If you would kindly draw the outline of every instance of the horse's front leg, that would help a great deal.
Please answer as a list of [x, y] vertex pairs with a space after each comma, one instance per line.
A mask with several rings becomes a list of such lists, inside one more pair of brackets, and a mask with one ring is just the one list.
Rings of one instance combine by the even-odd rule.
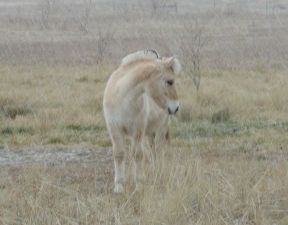
[[136, 186], [136, 191], [137, 191], [141, 192], [143, 189], [143, 185], [145, 181], [145, 174], [143, 168], [143, 155], [144, 157], [143, 146], [144, 137], [143, 133], [139, 132], [134, 136], [134, 137], [132, 141], [132, 148], [134, 155], [134, 179]]
[[120, 193], [124, 192], [125, 172], [125, 163], [126, 155], [125, 150], [124, 139], [123, 135], [119, 132], [120, 133], [116, 133], [114, 130], [111, 135], [112, 138], [113, 150], [114, 163], [115, 175], [114, 184], [115, 182], [114, 191], [116, 193]]

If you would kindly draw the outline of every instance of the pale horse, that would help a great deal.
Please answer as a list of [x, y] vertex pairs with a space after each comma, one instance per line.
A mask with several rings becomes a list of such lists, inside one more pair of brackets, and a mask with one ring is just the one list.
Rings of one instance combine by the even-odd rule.
[[[150, 109], [149, 117], [147, 122], [147, 126], [145, 130], [146, 135], [148, 139], [149, 148], [144, 147], [145, 151], [144, 157], [146, 162], [148, 161], [152, 162], [153, 167], [155, 170], [155, 166], [156, 152], [161, 148], [165, 148], [170, 142], [170, 137], [168, 123], [169, 120], [167, 112], [155, 104], [154, 100], [146, 96], [146, 100], [149, 101]], [[121, 64], [125, 64], [140, 58], [160, 59], [159, 53], [154, 49], [147, 49], [145, 50], [137, 51], [137, 52], [130, 54], [123, 58]]]
[[104, 92], [103, 103], [104, 115], [108, 131], [112, 142], [115, 172], [114, 187], [114, 192], [119, 193], [124, 192], [125, 172], [125, 162], [128, 149], [125, 145], [125, 135], [131, 138], [131, 148], [134, 158], [134, 180], [136, 184], [136, 191], [141, 191], [144, 180], [144, 174], [142, 161], [145, 149], [144, 148], [145, 136], [153, 136], [159, 133], [166, 134], [167, 130], [160, 132], [157, 128], [166, 126], [168, 117], [166, 115], [171, 114], [175, 114], [179, 108], [178, 96], [175, 87], [175, 75], [179, 74], [181, 70], [181, 66], [177, 58], [173, 57], [166, 58], [166, 57], [161, 58], [155, 57], [156, 51], [152, 50], [144, 50], [129, 55], [123, 58], [121, 65], [111, 74], [108, 81]]

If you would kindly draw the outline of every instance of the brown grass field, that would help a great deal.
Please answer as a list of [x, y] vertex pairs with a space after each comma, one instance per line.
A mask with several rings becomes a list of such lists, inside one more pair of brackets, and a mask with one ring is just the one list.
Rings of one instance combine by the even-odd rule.
[[[288, 225], [288, 219], [288, 60], [288, 4], [284, 1], [211, 1], [189, 0], [177, 1], [87, 1], [65, 0], [61, 1], [45, 0], [15, 1], [1, 0], [0, 6], [0, 221], [2, 225], [93, 224], [115, 224], [184, 225], [189, 224], [222, 225]], [[133, 51], [153, 47], [163, 55], [177, 54], [185, 69], [176, 82], [181, 104], [180, 112], [170, 120], [171, 140], [170, 146], [158, 152], [158, 164], [154, 170], [147, 164], [145, 168], [147, 176], [144, 194], [133, 196], [133, 180], [130, 173], [126, 192], [122, 195], [113, 194], [113, 165], [110, 140], [105, 126], [102, 109], [103, 91], [108, 78], [123, 56]], [[194, 70], [192, 61], [199, 56], [201, 82], [198, 92], [191, 78]], [[62, 161], [56, 158], [76, 150], [73, 160]], [[51, 154], [50, 158], [32, 156], [43, 152]], [[21, 161], [21, 156], [33, 152], [27, 161]], [[127, 167], [132, 167], [129, 159]], [[13, 157], [17, 153], [18, 161]]]

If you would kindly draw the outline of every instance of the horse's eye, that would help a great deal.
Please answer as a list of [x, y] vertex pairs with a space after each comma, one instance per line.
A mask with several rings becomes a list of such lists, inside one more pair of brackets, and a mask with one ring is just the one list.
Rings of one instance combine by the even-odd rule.
[[166, 83], [170, 86], [172, 86], [174, 82], [173, 80], [167, 80]]

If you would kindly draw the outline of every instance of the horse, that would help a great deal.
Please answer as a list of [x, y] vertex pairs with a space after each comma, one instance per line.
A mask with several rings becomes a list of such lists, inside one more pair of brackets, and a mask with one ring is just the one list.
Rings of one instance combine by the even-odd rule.
[[114, 193], [120, 193], [124, 192], [125, 173], [125, 162], [128, 149], [125, 145], [125, 136], [130, 137], [131, 143], [131, 149], [133, 153], [134, 169], [134, 179], [136, 186], [135, 191], [141, 191], [144, 183], [144, 174], [142, 162], [143, 156], [145, 151], [144, 146], [145, 137], [161, 134], [162, 137], [165, 132], [158, 131], [155, 127], [156, 124], [164, 124], [157, 127], [166, 127], [168, 115], [176, 114], [179, 109], [179, 103], [177, 93], [175, 86], [175, 76], [181, 72], [181, 66], [179, 60], [175, 57], [164, 57], [160, 58], [156, 50], [142, 50], [128, 55], [122, 59], [120, 66], [113, 72], [109, 78], [104, 91], [103, 102], [103, 108], [106, 125], [112, 142], [115, 174], [114, 181]]

